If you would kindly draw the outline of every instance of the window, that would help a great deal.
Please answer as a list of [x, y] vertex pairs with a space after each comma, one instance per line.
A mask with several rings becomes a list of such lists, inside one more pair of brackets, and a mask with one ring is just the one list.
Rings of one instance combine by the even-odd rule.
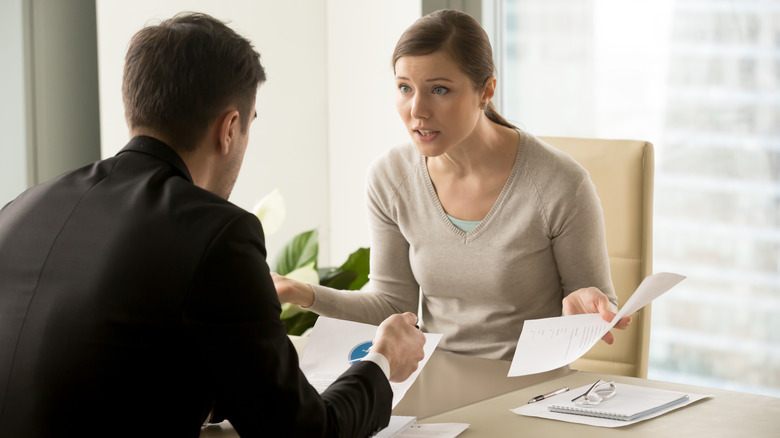
[[681, 272], [689, 278], [653, 304], [649, 378], [780, 396], [780, 3], [757, 0], [667, 0], [650, 2], [615, 0], [498, 0], [483, 3], [483, 20], [498, 17], [496, 46], [501, 108], [507, 119], [537, 135], [643, 139], [654, 143], [656, 154], [654, 238], [654, 271]]

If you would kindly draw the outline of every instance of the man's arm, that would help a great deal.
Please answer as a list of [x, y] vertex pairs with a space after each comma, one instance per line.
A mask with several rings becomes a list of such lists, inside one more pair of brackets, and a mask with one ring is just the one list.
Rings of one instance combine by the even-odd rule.
[[392, 400], [392, 391], [381, 369], [375, 363], [363, 362], [354, 365], [320, 396], [299, 369], [297, 353], [287, 337], [284, 325], [279, 318], [281, 310], [265, 258], [264, 241], [259, 223], [254, 216], [247, 214], [228, 224], [214, 240], [202, 261], [185, 313], [186, 323], [200, 348], [212, 374], [204, 377], [204, 388], [214, 392], [218, 408], [242, 436], [365, 436], [388, 424]]

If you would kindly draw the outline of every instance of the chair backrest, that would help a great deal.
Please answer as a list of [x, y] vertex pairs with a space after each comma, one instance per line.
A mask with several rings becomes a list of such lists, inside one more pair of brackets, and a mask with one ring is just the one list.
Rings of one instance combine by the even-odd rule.
[[[611, 140], [553, 137], [541, 137], [544, 141], [570, 155], [589, 172], [601, 202], [604, 214], [611, 275], [620, 306], [624, 304], [645, 277], [652, 274], [652, 223], [654, 156], [652, 144], [644, 141], [628, 140]], [[650, 304], [633, 316], [632, 324], [625, 330], [613, 330], [615, 341], [611, 346], [600, 342], [580, 359], [571, 364], [572, 368], [587, 371], [646, 378], [647, 373], [650, 331]]]

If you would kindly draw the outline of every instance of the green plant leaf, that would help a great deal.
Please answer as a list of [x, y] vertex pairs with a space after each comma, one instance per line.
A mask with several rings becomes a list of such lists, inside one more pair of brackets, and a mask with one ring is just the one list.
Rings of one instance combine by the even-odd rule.
[[[363, 287], [368, 281], [370, 252], [369, 248], [360, 248], [351, 254], [345, 263], [337, 268], [331, 267], [318, 269], [316, 264], [318, 255], [318, 231], [315, 229], [301, 233], [293, 238], [287, 245], [280, 250], [276, 258], [276, 265], [273, 270], [279, 274], [286, 276], [293, 272], [293, 276], [309, 274], [298, 280], [314, 283], [314, 274], [311, 270], [315, 271], [321, 285], [343, 290], [357, 290]], [[288, 334], [293, 335], [300, 335], [313, 326], [319, 316], [315, 313], [289, 304], [283, 304], [280, 317], [284, 323]]]
[[351, 271], [355, 273], [355, 279], [346, 287], [341, 289], [354, 290], [359, 290], [368, 282], [368, 278], [370, 267], [370, 248], [360, 248], [350, 254], [347, 260], [338, 270]]
[[358, 273], [350, 270], [346, 271], [333, 268], [327, 268], [319, 270], [320, 278], [320, 285], [342, 290], [350, 290], [349, 287], [355, 280], [358, 276]]
[[306, 310], [301, 308], [300, 306], [289, 303], [284, 303], [281, 305], [282, 309], [280, 316], [280, 319], [284, 320], [292, 318]]
[[278, 252], [276, 259], [276, 264], [274, 271], [281, 275], [285, 275], [297, 269], [310, 264], [316, 269], [318, 253], [318, 231], [315, 229], [298, 234], [289, 243]]
[[300, 336], [308, 329], [313, 326], [319, 315], [310, 311], [303, 310], [302, 312], [290, 318], [283, 320], [286, 326], [287, 334]]

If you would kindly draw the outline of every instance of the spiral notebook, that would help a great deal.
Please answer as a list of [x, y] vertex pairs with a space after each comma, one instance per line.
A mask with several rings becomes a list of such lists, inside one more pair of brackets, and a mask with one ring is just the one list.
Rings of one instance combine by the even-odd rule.
[[[616, 389], [615, 396], [595, 406], [579, 406], [570, 401], [552, 403], [546, 407], [549, 411], [554, 412], [580, 415], [626, 421], [632, 421], [662, 410], [670, 408], [689, 399], [688, 394], [679, 392], [655, 388], [651, 388], [619, 383], [615, 383]], [[589, 385], [566, 393], [567, 395], [574, 394], [575, 396], [585, 392], [589, 387]]]

